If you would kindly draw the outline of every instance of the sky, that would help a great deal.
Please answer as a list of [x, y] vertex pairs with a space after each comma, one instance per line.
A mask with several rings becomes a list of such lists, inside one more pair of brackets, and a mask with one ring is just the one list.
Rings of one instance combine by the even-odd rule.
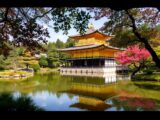
[[[50, 38], [48, 38], [49, 43], [50, 42], [54, 42], [58, 39], [62, 40], [63, 42], [67, 42], [66, 41], [68, 38], [68, 36], [78, 34], [78, 32], [73, 28], [72, 28], [68, 31], [68, 35], [64, 35], [63, 32], [64, 31], [60, 31], [57, 33], [53, 30], [55, 29], [46, 26], [44, 26], [48, 28], [48, 31], [50, 35]], [[95, 29], [98, 29], [103, 26], [103, 25], [107, 20], [107, 18], [105, 17], [103, 18], [99, 19], [101, 20], [97, 20], [95, 21], [94, 19], [90, 19], [89, 24], [93, 23], [92, 24], [94, 25]], [[48, 23], [51, 24], [53, 23]]]

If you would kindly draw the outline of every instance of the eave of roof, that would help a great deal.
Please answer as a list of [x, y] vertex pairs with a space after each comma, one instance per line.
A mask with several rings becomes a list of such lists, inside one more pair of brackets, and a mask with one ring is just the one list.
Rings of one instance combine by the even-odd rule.
[[68, 48], [60, 49], [56, 49], [59, 51], [68, 51], [75, 50], [86, 49], [98, 47], [103, 46], [103, 44], [98, 44], [94, 45], [90, 45], [84, 46], [79, 46], [75, 47], [77, 46]]
[[100, 34], [105, 35], [103, 36], [108, 36], [112, 37], [114, 36], [107, 35], [103, 33], [98, 30], [95, 30], [91, 32], [87, 32], [84, 34], [83, 35], [79, 34], [71, 36], [69, 36], [70, 38], [79, 37], [83, 37], [84, 36], [93, 34], [97, 32]]
[[107, 46], [103, 44], [97, 44], [99, 45], [95, 44], [97, 45], [91, 45], [83, 46], [73, 47], [61, 49], [57, 49], [57, 51], [72, 51], [77, 50], [88, 49], [100, 47], [104, 46], [105, 47], [111, 49], [120, 50], [124, 50], [116, 47], [108, 46]]

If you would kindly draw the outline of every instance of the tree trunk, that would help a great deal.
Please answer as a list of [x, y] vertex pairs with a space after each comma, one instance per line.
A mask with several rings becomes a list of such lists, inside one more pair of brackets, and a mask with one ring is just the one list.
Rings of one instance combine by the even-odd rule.
[[17, 70], [16, 61], [14, 59], [13, 63], [14, 67], [14, 72], [18, 71]]
[[134, 71], [133, 72], [131, 75], [131, 79], [135, 77], [135, 75], [139, 70], [140, 72], [140, 67], [139, 67]]
[[29, 69], [29, 64], [26, 64], [27, 69]]
[[145, 45], [145, 47], [149, 52], [151, 55], [153, 60], [158, 68], [160, 68], [160, 60], [157, 55], [155, 51], [153, 49], [148, 42], [148, 39], [145, 38], [140, 35], [141, 34], [137, 32], [137, 30], [134, 17], [130, 14], [128, 10], [125, 10], [130, 19], [132, 23], [132, 26], [133, 30], [132, 28], [134, 35], [135, 33], [135, 35], [139, 40], [141, 42]]
[[144, 66], [144, 63], [140, 63], [139, 67], [136, 67], [138, 68], [134, 71], [133, 72], [131, 75], [131, 79], [135, 77], [135, 74], [141, 70], [141, 68], [145, 67]]
[[144, 42], [143, 42], [145, 46], [145, 47], [149, 52], [151, 54], [152, 58], [156, 65], [156, 66], [160, 68], [160, 60], [157, 55], [155, 51], [153, 49], [148, 42], [148, 41]]
[[139, 33], [137, 31], [133, 30], [134, 34], [136, 35], [140, 42], [142, 42], [145, 46], [145, 47], [149, 52], [151, 55], [153, 60], [158, 68], [160, 68], [160, 60], [157, 55], [156, 53], [148, 42], [149, 41], [145, 38], [141, 37]]

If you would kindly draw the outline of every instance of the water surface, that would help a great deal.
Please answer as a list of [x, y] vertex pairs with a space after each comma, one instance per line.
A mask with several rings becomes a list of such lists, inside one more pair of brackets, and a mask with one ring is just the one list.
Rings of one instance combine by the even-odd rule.
[[134, 82], [126, 80], [121, 80], [117, 82], [113, 81], [112, 83], [113, 77], [115, 80], [115, 76], [101, 77], [65, 76], [61, 75], [58, 73], [51, 73], [47, 74], [38, 74], [24, 81], [20, 82], [11, 82], [13, 83], [6, 82], [0, 82], [0, 110], [13, 111], [21, 110], [34, 111], [86, 111], [91, 110], [112, 111], [116, 111], [135, 110], [139, 111], [148, 110], [159, 110], [160, 92], [159, 93], [160, 87], [160, 83], [156, 82]]

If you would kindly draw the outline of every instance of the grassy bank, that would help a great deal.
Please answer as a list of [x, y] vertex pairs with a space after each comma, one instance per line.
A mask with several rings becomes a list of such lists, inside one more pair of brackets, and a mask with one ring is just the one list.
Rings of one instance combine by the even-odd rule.
[[18, 81], [22, 81], [26, 78], [27, 78], [34, 75], [33, 74], [33, 73], [28, 72], [24, 71], [20, 71], [8, 70], [3, 70], [5, 71], [0, 71], [0, 81], [15, 81], [13, 82]]
[[135, 76], [135, 80], [145, 80], [156, 81], [160, 81], [160, 73], [158, 74], [138, 74]]
[[31, 75], [32, 73], [24, 71], [18, 71], [10, 70], [6, 70], [4, 71], [0, 71], [0, 75], [6, 75], [10, 76], [19, 75]]
[[59, 68], [40, 68], [40, 70], [36, 73], [45, 74], [52, 72], [58, 72]]

